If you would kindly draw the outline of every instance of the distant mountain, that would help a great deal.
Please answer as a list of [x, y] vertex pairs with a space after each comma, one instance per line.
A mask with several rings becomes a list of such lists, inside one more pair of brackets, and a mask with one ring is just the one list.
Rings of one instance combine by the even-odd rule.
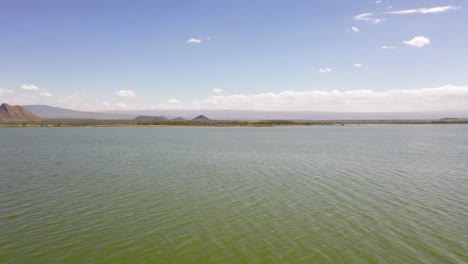
[[[190, 120], [197, 116], [201, 112], [208, 116], [214, 120], [422, 120], [448, 118], [468, 118], [468, 111], [443, 111], [421, 112], [330, 112], [308, 111], [289, 111], [285, 112], [277, 111], [234, 110], [132, 110], [97, 112], [91, 112], [79, 111], [44, 105], [25, 105], [26, 108], [40, 117], [46, 119], [88, 119], [111, 120], [121, 119], [122, 120], [130, 120], [134, 119], [138, 116], [163, 116], [168, 119], [181, 118], [185, 120]], [[199, 120], [205, 122], [210, 120], [206, 120]]]
[[12, 106], [5, 103], [3, 103], [0, 107], [0, 122], [13, 121], [39, 121], [40, 117], [36, 115], [27, 109], [21, 106]]
[[200, 115], [192, 119], [192, 121], [199, 122], [206, 122], [211, 121], [210, 119], [203, 115]]
[[172, 119], [174, 121], [187, 121], [183, 118], [179, 117]]
[[133, 119], [138, 115], [127, 113], [116, 113], [94, 112], [79, 111], [44, 105], [25, 105], [24, 107], [35, 114], [44, 119], [92, 119], [105, 120], [128, 119], [128, 120]]
[[141, 115], [161, 115], [170, 118], [180, 117], [185, 119], [190, 120], [196, 116], [201, 112], [213, 120], [423, 120], [447, 118], [468, 118], [468, 110], [463, 111], [448, 111], [414, 112], [330, 112], [308, 111], [267, 111], [245, 110], [129, 110], [125, 111], [112, 111], [112, 113], [121, 113]]
[[133, 120], [138, 121], [154, 122], [157, 121], [163, 121], [167, 120], [167, 118], [163, 116], [138, 116]]

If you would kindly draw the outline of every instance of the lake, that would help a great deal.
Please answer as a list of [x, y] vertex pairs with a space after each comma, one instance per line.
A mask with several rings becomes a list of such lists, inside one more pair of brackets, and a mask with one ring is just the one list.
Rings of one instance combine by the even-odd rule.
[[468, 125], [369, 125], [360, 126], [275, 127], [271, 128], [132, 127], [110, 128], [0, 128], [0, 263], [301, 263], [468, 263]]

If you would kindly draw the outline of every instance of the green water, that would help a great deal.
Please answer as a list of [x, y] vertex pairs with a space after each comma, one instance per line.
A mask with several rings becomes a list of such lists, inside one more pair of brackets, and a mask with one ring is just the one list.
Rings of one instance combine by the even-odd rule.
[[432, 125], [402, 126], [385, 126], [234, 128], [0, 128], [0, 263], [307, 263], [468, 263], [468, 125]]

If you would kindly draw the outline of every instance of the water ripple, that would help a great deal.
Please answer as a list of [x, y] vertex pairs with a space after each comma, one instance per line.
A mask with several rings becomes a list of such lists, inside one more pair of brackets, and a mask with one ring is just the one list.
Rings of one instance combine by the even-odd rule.
[[0, 263], [468, 263], [468, 239], [468, 126], [350, 126], [344, 127], [213, 128], [124, 128], [2, 129], [0, 136]]

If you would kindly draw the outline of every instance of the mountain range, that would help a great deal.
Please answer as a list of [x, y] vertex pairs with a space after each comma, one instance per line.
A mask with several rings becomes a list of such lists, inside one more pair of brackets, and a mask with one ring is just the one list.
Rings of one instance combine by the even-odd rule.
[[468, 111], [449, 111], [427, 112], [317, 112], [290, 112], [268, 111], [238, 110], [135, 110], [117, 111], [95, 112], [80, 111], [67, 109], [45, 105], [25, 105], [24, 107], [43, 119], [85, 119], [108, 120], [129, 120], [134, 119], [138, 116], [160, 117], [164, 117], [168, 119], [181, 118], [186, 120], [190, 120], [202, 114], [210, 117], [211, 120], [423, 120], [449, 118], [468, 118]]
[[12, 106], [8, 104], [4, 103], [0, 105], [0, 122], [17, 121], [39, 121], [41, 118], [24, 107], [20, 106]]
[[25, 105], [24, 107], [30, 111], [34, 113], [44, 119], [79, 119], [84, 120], [88, 119], [103, 120], [121, 120], [134, 119], [138, 114], [126, 113], [115, 113], [97, 112], [93, 112], [73, 110], [45, 105]]

